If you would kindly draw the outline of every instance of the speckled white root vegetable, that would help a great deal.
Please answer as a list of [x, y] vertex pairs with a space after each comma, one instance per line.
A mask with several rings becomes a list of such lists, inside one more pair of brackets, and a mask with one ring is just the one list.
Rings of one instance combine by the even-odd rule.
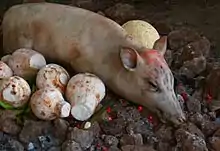
[[20, 48], [22, 49], [17, 49], [11, 56], [7, 56], [4, 58], [2, 59], [4, 60], [8, 63], [9, 67], [13, 70], [14, 74], [23, 78], [26, 80], [30, 79], [36, 76], [37, 72], [44, 66], [46, 65], [46, 61], [43, 55], [39, 53], [34, 50], [25, 48]]
[[40, 70], [37, 74], [36, 81], [36, 85], [39, 89], [47, 87], [51, 87], [56, 88], [63, 94], [65, 93], [65, 90], [68, 82], [70, 78], [69, 74], [68, 73], [62, 66], [55, 64], [47, 64], [47, 65], [40, 69]]
[[79, 73], [71, 78], [68, 83], [65, 94], [66, 98], [70, 103], [72, 107], [71, 111], [71, 115], [76, 119], [80, 121], [84, 121], [90, 118], [93, 114], [98, 104], [101, 102], [105, 95], [105, 86], [104, 84], [96, 75], [88, 73]]
[[31, 90], [29, 85], [23, 78], [16, 76], [11, 76], [13, 77], [5, 78], [1, 79], [0, 84], [0, 99], [5, 103], [7, 103], [12, 106], [16, 108], [19, 107], [21, 107], [28, 102], [31, 94]]
[[5, 63], [2, 61], [0, 61], [0, 78], [4, 78], [13, 76], [13, 72], [9, 66]]
[[159, 34], [155, 28], [152, 25], [145, 21], [139, 20], [131, 20], [122, 25], [122, 26], [126, 31], [127, 33], [137, 40], [143, 45], [147, 48], [148, 48], [152, 49], [154, 45], [155, 42], [160, 38]]
[[43, 120], [53, 120], [60, 117], [60, 118], [67, 117], [69, 116], [71, 108], [71, 105], [67, 102], [64, 99], [60, 91], [55, 88], [48, 87], [46, 88], [40, 89], [36, 91], [35, 92], [31, 97], [30, 104], [32, 110], [36, 117]]
[[8, 64], [9, 58], [12, 56], [10, 55], [6, 55], [2, 57], [1, 60], [2, 61], [7, 64]]

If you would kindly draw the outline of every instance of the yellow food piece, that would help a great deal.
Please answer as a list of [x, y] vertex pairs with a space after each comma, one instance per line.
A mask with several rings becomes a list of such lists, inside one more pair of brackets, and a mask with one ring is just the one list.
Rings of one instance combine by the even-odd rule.
[[156, 40], [160, 38], [159, 34], [155, 28], [150, 24], [144, 21], [140, 20], [131, 20], [122, 25], [122, 26], [127, 32], [130, 35], [141, 43], [141, 44], [150, 49], [152, 49], [154, 44]]

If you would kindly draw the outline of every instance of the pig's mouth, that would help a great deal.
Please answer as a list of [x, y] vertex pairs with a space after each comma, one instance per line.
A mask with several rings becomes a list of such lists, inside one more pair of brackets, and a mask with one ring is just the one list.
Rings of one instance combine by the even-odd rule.
[[160, 109], [161, 108], [157, 108], [157, 109], [156, 113], [161, 122], [164, 123], [170, 122], [174, 124], [175, 125], [179, 125], [186, 121], [186, 118], [184, 114], [182, 113], [173, 115]]

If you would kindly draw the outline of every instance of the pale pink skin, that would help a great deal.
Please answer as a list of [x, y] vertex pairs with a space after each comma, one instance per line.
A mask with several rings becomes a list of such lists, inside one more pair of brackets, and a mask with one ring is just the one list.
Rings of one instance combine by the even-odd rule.
[[[159, 49], [162, 51], [149, 50], [129, 36], [121, 26], [115, 22], [98, 14], [82, 9], [70, 6], [46, 3], [32, 4], [14, 6], [7, 11], [3, 20], [3, 43], [5, 52], [10, 53], [17, 49], [22, 47], [31, 48], [43, 54], [48, 59], [63, 63], [70, 64], [75, 71], [80, 72], [89, 72], [98, 76], [110, 88], [116, 93], [128, 100], [144, 106], [155, 112], [159, 115], [164, 114], [166, 118], [176, 124], [183, 122], [185, 117], [173, 89], [173, 76], [163, 57], [166, 47], [166, 37], [162, 38], [155, 43], [155, 49]], [[156, 88], [148, 82], [156, 83]], [[159, 91], [156, 91], [158, 86]]]

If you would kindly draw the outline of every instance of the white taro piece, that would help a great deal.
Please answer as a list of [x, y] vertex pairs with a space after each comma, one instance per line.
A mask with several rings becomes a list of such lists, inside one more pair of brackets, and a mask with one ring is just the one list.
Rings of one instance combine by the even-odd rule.
[[37, 74], [36, 81], [36, 85], [39, 89], [47, 87], [52, 87], [58, 89], [63, 95], [65, 92], [65, 90], [68, 82], [70, 78], [69, 74], [68, 73], [62, 66], [55, 64], [51, 64], [53, 63], [49, 64], [48, 64], [42, 68], [40, 70]]
[[46, 61], [43, 55], [38, 52], [37, 52], [34, 50], [26, 48], [19, 48], [21, 49], [17, 49], [12, 55], [9, 55], [4, 58], [1, 59], [6, 62], [7, 62], [10, 68], [11, 68], [15, 75], [19, 76], [25, 79], [25, 80], [29, 80], [35, 77], [37, 73], [42, 67], [46, 65]]
[[13, 77], [5, 78], [1, 79], [0, 82], [0, 99], [5, 103], [7, 103], [12, 106], [16, 108], [19, 107], [21, 107], [28, 102], [31, 94], [31, 89], [28, 83], [23, 78], [16, 76], [11, 76]]
[[70, 103], [72, 107], [71, 111], [71, 115], [76, 119], [80, 121], [84, 121], [89, 119], [93, 114], [94, 113], [97, 106], [102, 100], [105, 96], [105, 86], [103, 82], [95, 75], [90, 73], [79, 73], [71, 78], [68, 83], [65, 94], [66, 98]]
[[37, 117], [42, 120], [53, 120], [57, 118], [61, 118], [68, 117], [70, 113], [71, 105], [67, 102], [64, 99], [60, 91], [55, 88], [47, 87], [45, 87], [34, 92], [34, 93], [31, 97], [30, 104], [32, 111], [35, 115]]
[[8, 62], [10, 58], [12, 55], [6, 55], [2, 57], [1, 60], [2, 61], [7, 64], [8, 64]]
[[0, 78], [4, 78], [13, 76], [13, 72], [9, 66], [5, 63], [2, 61], [0, 61]]

